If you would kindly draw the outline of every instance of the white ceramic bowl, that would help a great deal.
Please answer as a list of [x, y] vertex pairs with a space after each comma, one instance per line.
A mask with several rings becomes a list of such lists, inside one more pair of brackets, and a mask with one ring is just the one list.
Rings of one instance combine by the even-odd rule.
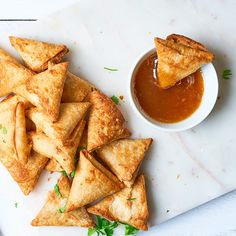
[[218, 92], [218, 80], [216, 72], [214, 67], [212, 63], [210, 63], [202, 67], [201, 70], [203, 75], [204, 85], [204, 92], [201, 103], [199, 107], [192, 115], [185, 119], [179, 122], [173, 123], [165, 123], [159, 122], [155, 120], [150, 117], [143, 111], [138, 102], [134, 93], [134, 76], [140, 64], [151, 54], [156, 50], [151, 48], [151, 50], [141, 57], [141, 58], [136, 64], [133, 69], [131, 74], [130, 89], [130, 93], [133, 107], [142, 118], [151, 125], [157, 129], [164, 131], [174, 132], [186, 130], [191, 128], [197, 125], [205, 119], [209, 114], [213, 108], [217, 98]]

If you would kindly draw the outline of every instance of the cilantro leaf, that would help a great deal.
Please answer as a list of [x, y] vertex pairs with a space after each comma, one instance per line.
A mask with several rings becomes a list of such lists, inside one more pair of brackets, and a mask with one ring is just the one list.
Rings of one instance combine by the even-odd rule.
[[136, 234], [136, 233], [140, 230], [130, 225], [126, 224], [125, 225], [125, 236], [128, 236]]
[[225, 69], [222, 74], [222, 78], [228, 80], [226, 79], [230, 79], [232, 75], [232, 73], [230, 69]]
[[75, 175], [75, 170], [73, 170], [70, 175], [73, 179]]
[[15, 202], [14, 206], [16, 207], [14, 208], [18, 208], [18, 202]]
[[68, 176], [65, 170], [61, 170], [63, 171], [60, 171], [63, 175], [67, 177]]
[[58, 209], [59, 214], [60, 213], [64, 213], [66, 209], [66, 204], [65, 206]]
[[110, 71], [115, 72], [113, 71], [118, 71], [118, 69], [116, 68], [104, 67], [104, 69]]
[[119, 104], [119, 98], [114, 95], [111, 97], [111, 98], [113, 102], [117, 105]]
[[54, 187], [55, 193], [56, 191], [56, 196], [59, 197], [61, 197], [61, 195], [58, 184], [57, 183]]
[[2, 132], [3, 134], [7, 134], [7, 129], [4, 127], [2, 127]]
[[111, 222], [105, 219], [100, 217], [101, 216], [96, 216], [97, 220], [97, 223], [94, 228], [89, 228], [88, 231], [88, 236], [90, 236], [94, 234], [96, 231], [97, 235], [99, 235], [112, 236], [115, 228], [120, 224], [117, 222]]
[[96, 231], [96, 229], [94, 228], [89, 228], [88, 231], [88, 236], [92, 236]]
[[127, 198], [128, 201], [132, 201], [137, 199], [136, 198]]

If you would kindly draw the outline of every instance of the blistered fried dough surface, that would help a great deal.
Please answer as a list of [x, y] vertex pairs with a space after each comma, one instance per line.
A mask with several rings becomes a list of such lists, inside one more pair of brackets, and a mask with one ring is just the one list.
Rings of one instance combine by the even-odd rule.
[[27, 91], [34, 95], [38, 98], [36, 103], [31, 100], [31, 102], [46, 114], [48, 115], [49, 119], [54, 122], [58, 120], [60, 104], [67, 72], [68, 65], [67, 61], [63, 63], [57, 64], [52, 66], [47, 70], [31, 77], [27, 79], [26, 83], [26, 87]]
[[128, 137], [130, 136], [130, 132], [125, 126], [125, 120], [122, 114], [112, 100], [105, 95], [99, 91], [94, 91], [88, 95], [88, 100], [92, 105], [89, 118], [88, 119], [88, 145], [87, 149], [90, 151], [94, 150], [106, 144], [118, 139]]
[[155, 38], [155, 42], [158, 58], [157, 74], [159, 86], [163, 88], [167, 88], [175, 85], [179, 81], [184, 78], [193, 73], [203, 65], [209, 63], [213, 60], [214, 56], [211, 52], [207, 51], [207, 49], [201, 44], [183, 36], [173, 35], [168, 38], [170, 39], [164, 40], [159, 38]]
[[67, 204], [67, 211], [70, 211], [88, 204], [102, 197], [104, 197], [120, 190], [122, 185], [116, 177], [111, 173], [103, 167], [92, 157], [86, 157], [90, 154], [86, 151], [80, 151], [80, 157], [76, 171], [73, 181], [69, 197]]
[[102, 160], [112, 171], [122, 181], [130, 181], [136, 177], [137, 171], [141, 163], [144, 158], [147, 151], [152, 142], [151, 138], [147, 139], [136, 139], [138, 140], [130, 139], [123, 139], [115, 141], [97, 150], [98, 155]]
[[95, 87], [87, 81], [81, 79], [77, 76], [69, 72], [67, 74], [67, 78], [66, 78], [63, 92], [62, 97], [62, 102], [80, 102], [84, 100], [87, 95], [95, 89]]
[[30, 156], [29, 156], [27, 164], [22, 164], [10, 155], [8, 155], [5, 153], [1, 152], [0, 155], [0, 160], [5, 167], [9, 172], [14, 180], [18, 183], [22, 191], [25, 195], [28, 195], [33, 189], [36, 184], [39, 177], [42, 171], [48, 160], [48, 158], [39, 154], [35, 152], [31, 152]]
[[55, 190], [51, 190], [48, 195], [46, 202], [41, 210], [34, 220], [30, 223], [34, 226], [74, 226], [89, 227], [93, 227], [94, 223], [92, 219], [87, 212], [85, 208], [80, 208], [73, 211], [67, 212], [60, 212], [60, 209], [63, 209], [65, 207], [70, 190], [70, 182], [68, 178], [62, 175], [58, 182], [58, 187], [59, 193], [57, 194]]
[[148, 208], [146, 195], [144, 175], [140, 175], [136, 180], [132, 188], [128, 188], [126, 187], [119, 192], [107, 197], [100, 202], [92, 206], [87, 209], [89, 213], [95, 214], [108, 219], [108, 220], [121, 222], [126, 223], [136, 228], [143, 230], [148, 230], [147, 222], [149, 213], [148, 212]]
[[48, 61], [49, 62], [59, 63], [64, 55], [69, 51], [67, 47], [64, 45], [55, 44], [29, 39], [10, 36], [9, 38], [12, 46], [15, 48], [22, 58], [27, 66], [34, 71], [39, 72], [43, 71], [43, 70], [47, 69], [48, 65]]
[[26, 68], [12, 61], [8, 61], [0, 60], [0, 79], [1, 77], [0, 84], [0, 96], [4, 96], [14, 91], [14, 88], [20, 85], [25, 83], [27, 79], [33, 75], [33, 72]]

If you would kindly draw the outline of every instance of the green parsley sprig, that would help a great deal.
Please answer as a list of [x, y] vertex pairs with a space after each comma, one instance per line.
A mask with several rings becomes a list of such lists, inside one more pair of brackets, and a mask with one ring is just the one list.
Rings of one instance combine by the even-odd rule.
[[127, 198], [128, 201], [132, 201], [136, 200], [136, 198]]
[[222, 74], [222, 78], [227, 80], [231, 78], [232, 74], [231, 70], [229, 69], [225, 69]]
[[118, 222], [111, 222], [105, 219], [100, 217], [101, 216], [96, 216], [97, 220], [97, 225], [96, 223], [95, 227], [91, 228], [88, 229], [88, 236], [91, 236], [95, 233], [97, 233], [97, 236], [102, 235], [108, 236], [112, 236], [115, 228], [117, 228], [119, 224]]
[[140, 230], [130, 225], [126, 224], [125, 225], [125, 236], [130, 236], [135, 234]]
[[119, 98], [114, 95], [111, 97], [111, 98], [113, 102], [117, 105], [119, 104]]
[[62, 196], [60, 192], [58, 184], [55, 184], [54, 189], [57, 197], [61, 197]]
[[58, 209], [59, 214], [60, 213], [64, 213], [66, 209], [66, 204], [65, 206]]

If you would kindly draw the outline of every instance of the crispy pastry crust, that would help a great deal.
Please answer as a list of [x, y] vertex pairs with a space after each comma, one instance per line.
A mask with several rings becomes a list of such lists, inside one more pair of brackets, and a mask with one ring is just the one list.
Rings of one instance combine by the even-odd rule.
[[51, 62], [55, 63], [59, 63], [63, 57], [63, 56], [69, 52], [68, 48], [64, 45], [54, 44], [49, 43], [35, 40], [10, 36], [9, 38], [11, 45], [15, 48], [22, 58], [27, 66], [32, 70], [36, 72], [41, 72], [47, 69], [48, 67], [48, 63]]
[[112, 100], [105, 95], [99, 91], [94, 91], [88, 95], [88, 101], [91, 102], [92, 106], [89, 117], [88, 122], [88, 151], [92, 151], [98, 148], [115, 140], [122, 138], [129, 137], [130, 133], [128, 129], [124, 127], [125, 125], [125, 120], [122, 114]]
[[70, 212], [59, 213], [59, 209], [64, 207], [66, 204], [67, 200], [70, 190], [70, 182], [68, 178], [62, 175], [59, 180], [58, 183], [59, 191], [61, 195], [62, 196], [57, 196], [55, 190], [51, 190], [48, 194], [48, 196], [46, 202], [41, 210], [34, 220], [30, 223], [34, 226], [72, 226], [89, 227], [93, 227], [94, 223], [92, 219], [87, 212], [85, 208], [80, 208]]
[[135, 227], [142, 230], [148, 230], [147, 222], [149, 214], [148, 212], [148, 208], [146, 196], [145, 183], [144, 175], [140, 175], [136, 180], [134, 184], [131, 188], [126, 187], [119, 192], [107, 197], [98, 203], [92, 206], [87, 209], [89, 213], [95, 214], [105, 218], [112, 221], [117, 221], [121, 222], [126, 223]]
[[124, 186], [112, 173], [107, 170], [99, 163], [86, 151], [80, 151], [80, 158], [73, 181], [69, 197], [67, 204], [67, 211], [70, 211], [88, 204], [98, 199], [109, 195], [120, 190]]

